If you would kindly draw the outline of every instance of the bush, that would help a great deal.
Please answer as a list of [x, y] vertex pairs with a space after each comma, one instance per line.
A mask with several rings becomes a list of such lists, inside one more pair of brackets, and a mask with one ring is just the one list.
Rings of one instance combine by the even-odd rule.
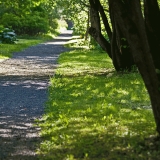
[[14, 14], [10, 13], [5, 13], [0, 20], [0, 22], [4, 27], [8, 27], [14, 29], [18, 35], [18, 32], [19, 34], [20, 29], [22, 26], [22, 22], [20, 17]]
[[50, 32], [53, 33], [55, 32], [55, 29], [59, 28], [59, 24], [57, 19], [50, 19], [49, 22], [50, 28]]
[[11, 13], [5, 13], [0, 20], [0, 22], [3, 26], [8, 27], [8, 26], [15, 30], [18, 35], [26, 34], [31, 35], [36, 35], [40, 34], [47, 33], [49, 29], [49, 23], [46, 17], [42, 17], [40, 13], [40, 12], [35, 11], [34, 13], [30, 14], [28, 14], [20, 16], [15, 15]]
[[29, 14], [25, 16], [24, 17], [22, 21], [23, 25], [23, 33], [21, 34], [36, 35], [43, 33], [47, 33], [49, 29], [49, 25], [48, 21], [45, 17], [41, 17], [40, 13], [38, 12], [34, 12], [34, 14], [33, 15]]
[[1, 27], [0, 36], [0, 43], [6, 43], [11, 44], [15, 43], [16, 39], [17, 41], [16, 35], [14, 31], [14, 30], [8, 28], [4, 28], [2, 29]]

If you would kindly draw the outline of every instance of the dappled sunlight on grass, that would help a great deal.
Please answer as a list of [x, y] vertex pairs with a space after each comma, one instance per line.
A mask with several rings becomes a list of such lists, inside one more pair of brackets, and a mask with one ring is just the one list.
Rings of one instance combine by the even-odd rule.
[[[41, 159], [72, 160], [80, 160], [84, 159], [93, 160], [134, 159], [146, 159], [146, 156], [151, 159], [158, 158], [160, 145], [159, 142], [153, 149], [152, 140], [146, 140], [152, 135], [156, 135], [153, 115], [150, 106], [149, 98], [139, 73], [121, 74], [117, 74], [113, 69], [111, 73], [107, 73], [112, 67], [111, 62], [106, 55], [102, 53], [84, 50], [85, 51], [73, 51], [69, 53], [63, 53], [59, 60], [60, 65], [54, 78], [51, 79], [51, 85], [49, 89], [49, 99], [46, 105], [46, 113], [39, 124], [42, 128], [41, 135], [44, 139], [38, 151], [40, 155]], [[66, 64], [70, 62], [70, 66], [68, 66], [68, 72], [66, 72]], [[84, 73], [83, 69], [87, 66], [89, 71]], [[100, 75], [97, 70], [106, 70]], [[148, 109], [144, 109], [144, 106], [149, 106]], [[95, 71], [92, 67], [96, 67]], [[154, 154], [151, 153], [154, 150]]]
[[69, 57], [67, 53], [63, 55], [62, 59], [60, 55], [59, 61], [61, 65], [59, 67], [57, 71], [57, 75], [59, 74], [65, 76], [73, 76], [78, 75], [78, 76], [82, 75], [91, 74], [108, 74], [114, 70], [112, 64], [111, 66], [111, 61], [108, 57], [106, 53], [97, 51], [97, 52], [90, 50], [92, 51], [84, 50], [79, 50], [78, 52], [74, 51], [71, 51]]

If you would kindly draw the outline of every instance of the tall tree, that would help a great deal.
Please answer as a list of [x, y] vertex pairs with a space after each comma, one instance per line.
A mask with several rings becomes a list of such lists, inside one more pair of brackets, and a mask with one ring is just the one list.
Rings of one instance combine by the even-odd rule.
[[[117, 71], [127, 70], [131, 70], [134, 63], [129, 46], [127, 41], [123, 34], [124, 33], [120, 31], [119, 27], [116, 22], [112, 13], [112, 9], [110, 9], [111, 20], [112, 26], [112, 32], [109, 24], [108, 19], [105, 13], [105, 11], [100, 1], [101, 0], [89, 0], [90, 4], [91, 26], [89, 30], [90, 35], [93, 37], [108, 54], [112, 60], [114, 66]], [[100, 17], [105, 27], [106, 33], [107, 33], [110, 40], [110, 42], [107, 41], [104, 37], [101, 32], [101, 24]]]
[[[160, 62], [159, 64], [160, 56], [160, 13], [158, 4], [157, 0], [144, 0], [144, 9], [145, 23], [147, 35], [150, 48], [150, 49], [152, 56], [156, 69], [160, 70]], [[160, 74], [158, 74], [159, 79], [160, 81]]]
[[146, 32], [146, 30], [140, 4], [140, 0], [136, 0], [132, 1], [126, 0], [121, 1], [119, 0], [109, 0], [110, 8], [112, 10], [112, 14], [115, 18], [115, 21], [126, 38], [129, 44], [131, 51], [132, 55], [141, 75], [143, 79], [149, 94], [156, 123], [157, 129], [157, 131], [160, 135], [160, 92], [159, 88], [160, 86], [158, 78], [156, 72], [153, 57], [150, 51], [149, 45], [149, 41]]
[[[136, 0], [132, 1], [128, 0], [108, 0], [107, 2], [102, 0], [88, 0], [90, 8], [90, 20], [91, 25], [89, 31], [90, 34], [104, 50], [108, 53], [112, 60], [115, 68], [117, 71], [126, 69], [130, 69], [135, 63], [138, 68], [149, 94], [151, 102], [157, 128], [157, 131], [160, 135], [160, 73], [160, 23], [160, 13], [157, 0], [144, 0], [144, 7], [141, 6], [140, 0]], [[104, 25], [105, 31], [109, 38], [109, 42], [102, 31], [102, 24]], [[76, 4], [82, 2], [88, 5], [87, 1], [81, 0], [76, 0]], [[105, 7], [109, 4], [109, 9]], [[108, 16], [108, 12], [110, 15], [110, 20]]]

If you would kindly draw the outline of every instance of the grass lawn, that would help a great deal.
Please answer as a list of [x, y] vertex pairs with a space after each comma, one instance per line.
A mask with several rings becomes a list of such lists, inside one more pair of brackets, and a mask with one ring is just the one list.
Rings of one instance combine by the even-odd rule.
[[114, 71], [111, 61], [105, 53], [93, 50], [88, 50], [82, 49], [64, 53], [59, 57], [59, 66], [54, 77], [50, 79], [51, 85], [49, 88], [49, 97], [46, 106], [46, 113], [38, 124], [41, 128], [41, 132], [42, 142], [39, 147], [38, 152], [41, 160], [158, 160], [160, 153], [160, 142], [156, 139], [155, 124], [148, 95], [140, 75], [135, 72], [128, 74], [127, 73], [119, 74]]
[[20, 51], [30, 46], [35, 45], [50, 39], [53, 37], [49, 36], [45, 35], [47, 36], [28, 37], [30, 36], [24, 37], [25, 36], [21, 37], [18, 37], [18, 40], [16, 44], [0, 44], [0, 59], [6, 59], [12, 57], [12, 53]]

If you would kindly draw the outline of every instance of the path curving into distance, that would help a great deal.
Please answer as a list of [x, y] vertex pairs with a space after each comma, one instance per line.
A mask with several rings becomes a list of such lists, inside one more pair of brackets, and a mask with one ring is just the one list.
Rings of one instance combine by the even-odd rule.
[[49, 78], [54, 75], [54, 70], [57, 66], [57, 59], [61, 53], [70, 50], [63, 46], [66, 42], [72, 38], [72, 30], [63, 31], [63, 32], [53, 40], [48, 42], [42, 43], [38, 45], [30, 47], [21, 52], [15, 53], [12, 58], [4, 61], [0, 63], [0, 160], [34, 160], [38, 159], [35, 152], [37, 142], [41, 142], [38, 134], [40, 129], [33, 126], [34, 120], [41, 117], [44, 112], [44, 106], [47, 99], [47, 90], [49, 83]]

